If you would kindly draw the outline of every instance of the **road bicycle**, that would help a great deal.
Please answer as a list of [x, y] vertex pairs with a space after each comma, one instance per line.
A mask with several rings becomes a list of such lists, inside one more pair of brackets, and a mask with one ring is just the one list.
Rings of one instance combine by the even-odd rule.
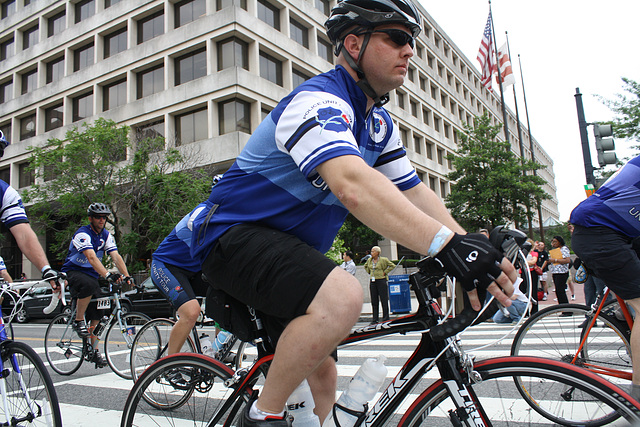
[[[530, 355], [555, 359], [582, 367], [602, 376], [626, 389], [631, 382], [632, 366], [630, 340], [633, 318], [627, 306], [619, 296], [609, 301], [610, 290], [606, 287], [604, 295], [598, 297], [592, 307], [578, 304], [561, 304], [545, 308], [529, 318], [519, 329], [512, 344], [511, 355]], [[593, 421], [590, 425], [603, 425], [618, 418], [619, 414], [613, 411], [607, 416]], [[557, 410], [552, 407], [547, 415], [552, 420], [557, 414]], [[566, 390], [569, 395], [573, 390]]]
[[[528, 425], [548, 422], [539, 411], [539, 407], [562, 407], [564, 418], [558, 423], [571, 424], [584, 420], [588, 421], [615, 410], [631, 422], [640, 422], [640, 405], [619, 387], [584, 369], [558, 361], [534, 357], [514, 356], [495, 358], [477, 362], [462, 350], [456, 335], [471, 324], [484, 320], [497, 308], [493, 304], [479, 316], [467, 303], [463, 312], [452, 318], [442, 313], [437, 302], [443, 288], [449, 280], [436, 261], [427, 257], [418, 263], [419, 271], [410, 275], [409, 281], [418, 303], [418, 311], [407, 316], [356, 329], [339, 347], [394, 334], [421, 333], [420, 343], [395, 377], [383, 389], [378, 398], [358, 421], [357, 426], [422, 426], [451, 425], [455, 426]], [[259, 358], [251, 367], [236, 371], [216, 360], [195, 354], [175, 354], [156, 361], [140, 377], [129, 394], [123, 410], [121, 426], [174, 425], [184, 421], [193, 426], [237, 426], [250, 397], [260, 389], [273, 356], [273, 350], [262, 328], [262, 339], [257, 341]], [[517, 267], [526, 268], [526, 259], [519, 249], [521, 233], [508, 231], [500, 247], [516, 246], [517, 254], [512, 257]], [[178, 387], [167, 379], [167, 374], [178, 369], [189, 384], [185, 387]], [[530, 407], [517, 393], [524, 390], [535, 399], [535, 406]], [[437, 367], [439, 380], [429, 380], [426, 373]], [[402, 406], [415, 389], [419, 396], [407, 406]], [[562, 392], [570, 387], [575, 390], [571, 399], [564, 399]], [[145, 402], [150, 399], [157, 403], [152, 406]]]
[[[47, 360], [54, 371], [62, 375], [70, 375], [76, 372], [85, 360], [94, 361], [98, 341], [104, 340], [104, 355], [108, 364], [115, 374], [125, 379], [131, 379], [130, 364], [130, 351], [137, 331], [151, 319], [147, 315], [137, 312], [126, 312], [120, 301], [121, 286], [116, 283], [110, 283], [110, 287], [100, 297], [92, 299], [92, 303], [97, 304], [97, 309], [111, 309], [110, 315], [102, 319], [92, 332], [98, 339], [95, 349], [91, 342], [91, 337], [81, 338], [72, 327], [72, 323], [76, 316], [77, 300], [72, 299], [71, 313], [63, 313], [52, 319], [45, 333], [45, 352]], [[96, 364], [96, 368], [103, 367]]]
[[[174, 319], [158, 318], [147, 323], [137, 333], [131, 348], [130, 367], [134, 383], [145, 369], [157, 360], [167, 355], [169, 337], [175, 323]], [[239, 340], [234, 335], [230, 335], [215, 353], [215, 357], [236, 369], [240, 369], [247, 361], [244, 351], [247, 343]], [[213, 321], [207, 321], [203, 311], [201, 315], [201, 319], [192, 330], [192, 332], [183, 345], [180, 352], [195, 353], [203, 353], [200, 335], [203, 333], [207, 334], [212, 342], [216, 339], [216, 329]]]
[[[14, 304], [11, 314], [7, 316], [9, 323], [5, 324], [3, 316], [0, 316], [0, 425], [13, 426], [49, 426], [62, 427], [62, 421], [58, 398], [51, 378], [43, 362], [35, 351], [25, 343], [14, 341], [7, 336], [11, 321], [20, 310], [25, 297], [38, 287], [51, 287], [48, 280], [11, 283], [4, 282], [0, 284], [0, 295], [4, 298], [13, 298]], [[54, 294], [52, 303], [58, 304], [58, 297]], [[60, 284], [64, 287], [64, 279], [59, 279]]]

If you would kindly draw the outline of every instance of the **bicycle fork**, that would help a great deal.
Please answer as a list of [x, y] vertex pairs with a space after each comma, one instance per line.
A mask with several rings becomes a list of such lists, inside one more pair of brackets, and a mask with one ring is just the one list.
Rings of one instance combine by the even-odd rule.
[[[3, 360], [0, 360], [0, 391], [3, 401], [3, 406], [7, 425], [16, 425], [16, 423], [27, 421], [31, 422], [36, 418], [42, 415], [41, 408], [37, 403], [32, 400], [23, 379], [21, 370], [18, 364], [17, 357], [14, 353], [11, 356], [11, 363], [13, 372], [6, 368]], [[16, 419], [12, 416], [9, 408], [9, 404], [6, 387], [6, 378], [11, 375], [17, 376], [20, 386], [21, 393], [24, 398], [29, 409], [29, 413], [20, 419]]]

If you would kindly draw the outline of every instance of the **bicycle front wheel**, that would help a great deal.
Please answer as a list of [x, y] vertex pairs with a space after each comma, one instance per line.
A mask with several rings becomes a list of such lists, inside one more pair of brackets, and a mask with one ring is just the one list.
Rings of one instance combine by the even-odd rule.
[[[230, 408], [226, 410], [220, 408], [234, 391], [224, 383], [235, 374], [232, 369], [219, 361], [203, 355], [182, 353], [169, 356], [157, 361], [142, 373], [130, 392], [125, 404], [120, 426], [170, 425], [211, 426], [221, 426], [225, 421], [229, 421], [229, 426], [239, 426], [239, 417], [253, 389], [249, 387], [244, 388], [237, 401], [229, 404]], [[153, 406], [148, 405], [144, 400], [150, 400], [154, 402]]]
[[71, 315], [62, 313], [56, 316], [51, 322], [47, 328], [45, 335], [45, 354], [51, 368], [60, 375], [70, 375], [77, 371], [83, 362], [83, 353], [84, 345], [83, 341], [71, 327]]
[[[550, 413], [563, 414], [554, 420], [556, 424], [574, 426], [594, 426], [606, 424], [608, 415], [614, 410], [632, 424], [640, 422], [640, 404], [635, 401], [622, 389], [587, 370], [562, 362], [536, 357], [513, 356], [483, 360], [473, 367], [482, 380], [467, 386], [467, 390], [459, 391], [455, 381], [451, 390], [439, 379], [423, 392], [413, 403], [400, 421], [399, 426], [452, 426], [461, 417], [460, 406], [464, 407], [469, 416], [482, 420], [484, 425], [515, 426], [548, 425], [549, 421], [537, 409]], [[518, 390], [526, 390], [536, 398], [533, 407], [519, 396]], [[453, 405], [455, 399], [460, 405]], [[479, 409], [473, 413], [471, 408]]]
[[130, 368], [131, 364], [130, 359], [131, 353], [131, 349], [137, 333], [141, 327], [151, 320], [148, 316], [137, 312], [131, 312], [121, 315], [120, 319], [112, 322], [106, 334], [104, 346], [105, 357], [113, 372], [125, 379], [132, 379]]
[[[168, 345], [169, 340], [172, 329], [175, 323], [173, 320], [160, 318], [152, 320], [143, 326], [137, 333], [132, 346], [130, 360], [131, 364], [130, 369], [134, 383], [145, 369], [157, 360], [167, 355]], [[191, 338], [189, 336], [181, 348], [180, 352], [195, 352], [194, 345]]]
[[2, 346], [1, 355], [2, 361], [3, 383], [0, 387], [4, 389], [4, 398], [0, 405], [4, 410], [4, 417], [3, 421], [10, 425], [49, 426], [62, 426], [61, 414], [57, 395], [49, 374], [41, 359], [32, 348], [21, 342], [9, 342]]

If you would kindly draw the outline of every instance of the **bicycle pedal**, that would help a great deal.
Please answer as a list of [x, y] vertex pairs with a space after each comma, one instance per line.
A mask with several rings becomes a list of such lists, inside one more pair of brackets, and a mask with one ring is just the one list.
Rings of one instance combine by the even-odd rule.
[[71, 357], [72, 353], [73, 352], [69, 349], [67, 349], [64, 353], [65, 358], [68, 359]]
[[5, 369], [0, 372], [0, 378], [6, 378], [10, 375], [10, 371], [9, 369]]

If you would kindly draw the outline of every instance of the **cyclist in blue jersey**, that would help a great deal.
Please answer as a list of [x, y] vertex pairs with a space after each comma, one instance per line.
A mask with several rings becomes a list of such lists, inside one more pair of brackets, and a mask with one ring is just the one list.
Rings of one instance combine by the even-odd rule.
[[[628, 303], [636, 313], [640, 313], [640, 213], [640, 155], [630, 161], [613, 175], [592, 195], [575, 207], [571, 214], [569, 222], [575, 226], [572, 236], [572, 247], [590, 273], [604, 281], [609, 288]], [[633, 371], [631, 395], [640, 399], [640, 321], [636, 321], [633, 326], [630, 343], [631, 347]]]
[[454, 221], [437, 195], [421, 182], [407, 158], [397, 127], [383, 106], [390, 92], [403, 84], [413, 52], [415, 38], [421, 30], [421, 16], [411, 0], [344, 0], [335, 7], [325, 25], [337, 56], [335, 69], [307, 80], [286, 96], [255, 130], [239, 156], [212, 191], [201, 212], [194, 218], [191, 253], [213, 285], [267, 315], [288, 322], [278, 339], [275, 354], [260, 396], [247, 407], [242, 426], [288, 426], [284, 411], [286, 398], [307, 377], [316, 403], [315, 413], [323, 420], [334, 404], [337, 374], [335, 360], [330, 356], [358, 319], [363, 305], [362, 287], [356, 278], [324, 256], [349, 212], [377, 232], [417, 252], [434, 256], [468, 290], [474, 309], [480, 308], [476, 287], [487, 289], [508, 307], [517, 274], [510, 262], [503, 258], [484, 235], [468, 234]]
[[[49, 280], [54, 291], [60, 291], [60, 287], [57, 280], [61, 274], [50, 267], [49, 262], [36, 234], [30, 226], [21, 197], [15, 189], [1, 179], [0, 181], [0, 221], [12, 234], [22, 252], [35, 266], [41, 270], [44, 279]], [[0, 131], [0, 159], [4, 154], [4, 150], [10, 144], [1, 130]], [[4, 272], [8, 275], [5, 268]], [[3, 273], [2, 277], [6, 278]]]
[[[81, 227], [76, 231], [69, 246], [69, 251], [62, 268], [63, 272], [67, 273], [71, 296], [77, 299], [77, 309], [75, 318], [72, 326], [79, 336], [84, 338], [91, 336], [92, 345], [95, 345], [96, 338], [91, 333], [103, 315], [102, 310], [98, 310], [95, 303], [90, 306], [92, 297], [101, 295], [99, 277], [104, 278], [111, 282], [120, 283], [124, 281], [131, 282], [127, 268], [117, 249], [115, 238], [104, 228], [111, 211], [104, 203], [92, 203], [87, 210], [89, 224]], [[105, 268], [101, 261], [106, 253], [110, 256], [116, 267], [121, 274], [110, 272]], [[99, 367], [103, 367], [107, 364], [95, 348], [92, 361]], [[89, 329], [85, 322], [85, 314], [90, 323]]]

